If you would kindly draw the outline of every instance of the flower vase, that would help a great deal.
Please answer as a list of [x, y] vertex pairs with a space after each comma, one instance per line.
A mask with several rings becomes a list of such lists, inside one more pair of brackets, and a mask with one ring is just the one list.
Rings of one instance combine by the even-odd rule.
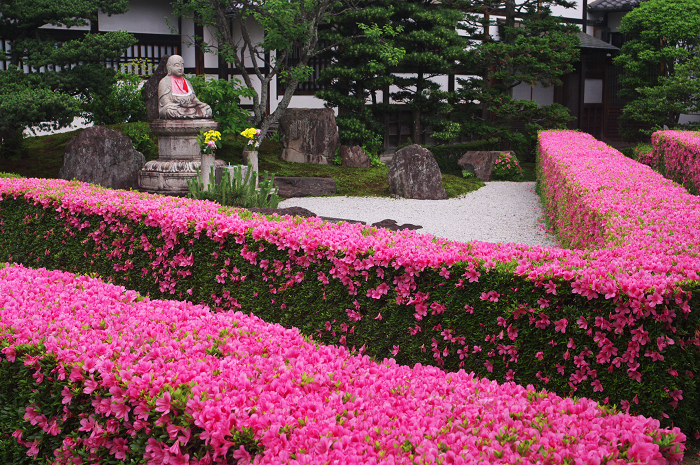
[[215, 166], [215, 154], [213, 153], [209, 154], [201, 153], [200, 175], [200, 179], [203, 186], [203, 190], [209, 190], [211, 169]]
[[243, 157], [244, 165], [251, 165], [255, 176], [256, 182], [256, 189], [258, 185], [258, 176], [259, 172], [258, 165], [258, 150], [243, 150]]

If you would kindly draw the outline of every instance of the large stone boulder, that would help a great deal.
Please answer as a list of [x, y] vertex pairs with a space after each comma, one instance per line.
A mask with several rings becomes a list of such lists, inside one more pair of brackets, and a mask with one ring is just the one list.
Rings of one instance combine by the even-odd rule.
[[160, 81], [168, 74], [167, 67], [167, 62], [171, 55], [164, 55], [161, 59], [157, 68], [153, 75], [146, 81], [141, 90], [142, 95], [146, 108], [148, 121], [153, 121], [159, 118], [158, 89]]
[[515, 158], [515, 153], [511, 151], [471, 151], [463, 153], [465, 154], [456, 162], [460, 168], [473, 173], [478, 178], [485, 181], [490, 181], [492, 178], [492, 171], [495, 161], [501, 154], [506, 153], [510, 154]]
[[130, 138], [122, 133], [98, 126], [94, 126], [85, 129], [78, 135], [69, 141], [65, 150], [63, 164], [59, 174], [59, 178], [69, 180], [76, 179], [82, 181], [100, 185], [107, 188], [119, 189], [138, 188], [138, 173], [145, 164], [145, 156], [135, 149]]
[[278, 187], [278, 195], [283, 198], [302, 197], [314, 197], [319, 196], [332, 195], [336, 193], [336, 182], [334, 178], [314, 177], [275, 177], [273, 182], [274, 186]]
[[332, 158], [340, 144], [334, 111], [328, 108], [321, 109], [288, 109], [279, 121], [279, 131], [282, 148], [280, 158], [285, 161], [302, 163], [325, 164]]
[[364, 150], [359, 146], [348, 146], [342, 145], [340, 148], [341, 166], [353, 168], [366, 168], [371, 166], [371, 160]]
[[414, 144], [397, 151], [393, 156], [388, 175], [389, 189], [390, 193], [406, 198], [426, 200], [432, 200], [447, 199], [447, 195], [442, 185], [442, 175], [432, 153], [419, 145]]

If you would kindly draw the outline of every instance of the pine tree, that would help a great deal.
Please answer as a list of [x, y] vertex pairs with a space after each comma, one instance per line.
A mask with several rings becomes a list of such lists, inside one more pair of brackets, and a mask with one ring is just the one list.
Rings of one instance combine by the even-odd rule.
[[359, 9], [344, 12], [332, 18], [329, 24], [329, 28], [324, 31], [323, 40], [329, 43], [339, 43], [344, 37], [357, 37], [329, 51], [327, 56], [333, 62], [322, 73], [318, 83], [325, 85], [323, 89], [317, 92], [316, 96], [326, 101], [326, 107], [339, 107], [339, 113], [336, 119], [342, 144], [363, 146], [366, 152], [377, 156], [382, 148], [384, 128], [378, 120], [380, 103], [378, 99], [378, 92], [389, 87], [393, 80], [389, 70], [403, 55], [403, 50], [394, 48], [390, 40], [397, 32], [391, 28], [389, 21], [392, 10], [384, 0], [367, 0], [362, 2]]
[[[538, 106], [534, 101], [513, 99], [513, 88], [522, 83], [547, 86], [560, 85], [562, 76], [572, 71], [579, 52], [575, 26], [565, 24], [551, 14], [551, 6], [573, 7], [573, 3], [566, 0], [466, 0], [463, 5], [471, 14], [467, 16], [465, 24], [470, 27], [470, 37], [476, 45], [468, 50], [464, 65], [471, 78], [458, 80], [460, 85], [461, 115], [465, 121], [464, 128], [471, 134], [479, 134], [484, 137], [495, 135], [502, 139], [531, 146], [530, 152], [538, 129], [561, 127], [571, 120], [568, 110], [561, 105]], [[515, 122], [525, 125], [526, 133], [515, 134], [509, 130]], [[497, 26], [498, 36], [488, 33], [493, 26]]]
[[89, 25], [91, 20], [96, 20], [99, 11], [110, 14], [124, 13], [128, 8], [128, 0], [66, 0], [58, 2], [54, 0], [3, 0], [0, 4], [0, 36], [8, 40], [10, 46], [6, 58], [10, 63], [10, 68], [0, 72], [0, 131], [3, 144], [3, 153], [18, 151], [21, 145], [22, 133], [25, 127], [39, 125], [56, 128], [68, 125], [74, 117], [80, 114], [95, 95], [111, 93], [115, 74], [114, 70], [105, 66], [106, 60], [119, 58], [127, 47], [137, 42], [134, 37], [124, 32], [91, 33], [66, 41], [59, 41], [52, 38], [51, 31], [41, 27], [47, 24], [69, 28]]
[[461, 2], [430, 0], [395, 0], [390, 4], [395, 8], [391, 18], [393, 26], [403, 28], [402, 33], [394, 37], [394, 45], [405, 50], [406, 54], [394, 70], [393, 81], [398, 90], [390, 94], [394, 101], [407, 105], [411, 111], [411, 136], [413, 141], [417, 143], [421, 140], [425, 126], [429, 125], [433, 131], [432, 138], [441, 141], [449, 141], [459, 134], [459, 124], [448, 120], [448, 116], [452, 110], [451, 100], [454, 95], [431, 78], [454, 74], [459, 61], [463, 58], [468, 41], [457, 32], [458, 23], [464, 19]]

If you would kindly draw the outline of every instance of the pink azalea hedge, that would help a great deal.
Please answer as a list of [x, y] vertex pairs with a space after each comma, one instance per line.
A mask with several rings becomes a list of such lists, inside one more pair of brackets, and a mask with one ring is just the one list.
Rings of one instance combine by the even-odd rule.
[[434, 364], [452, 372], [462, 368], [493, 379], [534, 385], [564, 395], [586, 396], [683, 427], [689, 434], [698, 431], [698, 329], [700, 322], [697, 300], [691, 298], [697, 289], [697, 206], [693, 197], [649, 169], [582, 133], [553, 131], [541, 133], [542, 188], [550, 219], [574, 250], [482, 243], [459, 244], [411, 232], [394, 233], [360, 225], [338, 225], [286, 217], [271, 221], [244, 211], [220, 211], [217, 204], [103, 189], [83, 183], [33, 179], [1, 180], [0, 258], [40, 266], [94, 273], [146, 293], [204, 302], [218, 310], [243, 309], [268, 321], [296, 327], [320, 340], [361, 350], [379, 358], [394, 356], [400, 364]]
[[[461, 371], [452, 374], [427, 366], [401, 367], [390, 359], [378, 364], [365, 356], [351, 356], [345, 348], [315, 344], [293, 329], [286, 329], [237, 312], [211, 313], [207, 308], [184, 302], [143, 299], [134, 292], [84, 276], [8, 265], [0, 270], [0, 364], [2, 383], [16, 385], [18, 376], [33, 387], [25, 405], [20, 402], [28, 392], [18, 392], [15, 406], [25, 413], [12, 436], [30, 456], [67, 464], [102, 461], [144, 461], [149, 464], [274, 463], [304, 464], [479, 463], [570, 464], [680, 463], [685, 437], [677, 428], [661, 429], [657, 420], [614, 413], [585, 398], [574, 400], [510, 383], [499, 384]], [[0, 427], [6, 431], [8, 418], [7, 409], [0, 412]]]
[[655, 132], [651, 137], [653, 149], [652, 153], [639, 162], [647, 164], [670, 179], [675, 181], [687, 188], [693, 194], [698, 194], [700, 190], [700, 132], [692, 131], [665, 130]]

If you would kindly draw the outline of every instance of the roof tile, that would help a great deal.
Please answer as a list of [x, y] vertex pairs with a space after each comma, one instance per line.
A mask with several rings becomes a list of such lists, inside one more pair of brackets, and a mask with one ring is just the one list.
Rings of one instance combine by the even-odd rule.
[[629, 11], [636, 7], [640, 4], [640, 0], [596, 0], [588, 5], [588, 9], [592, 11]]

